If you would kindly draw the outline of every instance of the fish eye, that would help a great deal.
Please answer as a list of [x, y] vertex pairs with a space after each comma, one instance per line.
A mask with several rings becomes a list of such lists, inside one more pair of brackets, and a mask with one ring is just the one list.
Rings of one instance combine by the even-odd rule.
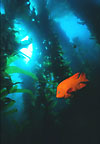
[[61, 91], [58, 91], [58, 95], [60, 92]]

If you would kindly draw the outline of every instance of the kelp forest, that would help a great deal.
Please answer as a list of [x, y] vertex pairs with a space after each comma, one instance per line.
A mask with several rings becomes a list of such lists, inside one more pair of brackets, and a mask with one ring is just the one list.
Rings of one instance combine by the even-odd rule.
[[[100, 103], [99, 89], [100, 81], [100, 4], [99, 0], [91, 0], [91, 2], [88, 0], [81, 3], [79, 0], [38, 0], [1, 0], [0, 5], [1, 8], [0, 13], [0, 138], [1, 144], [75, 144], [99, 144], [100, 140], [99, 135]], [[84, 85], [81, 81], [80, 87], [76, 87], [76, 81], [72, 78], [74, 74], [80, 74], [80, 78], [84, 72]], [[65, 80], [66, 78], [66, 84], [62, 83], [61, 90], [57, 91], [59, 84]], [[64, 93], [61, 97], [57, 97], [57, 93]], [[68, 86], [68, 91], [65, 91]], [[70, 77], [72, 80], [68, 81]], [[77, 78], [78, 81], [79, 76]]]

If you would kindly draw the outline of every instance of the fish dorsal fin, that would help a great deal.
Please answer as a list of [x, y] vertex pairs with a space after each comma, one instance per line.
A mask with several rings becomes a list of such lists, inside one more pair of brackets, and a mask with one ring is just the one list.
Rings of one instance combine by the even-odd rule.
[[75, 79], [79, 78], [79, 72], [77, 73], [70, 77], [70, 78]]

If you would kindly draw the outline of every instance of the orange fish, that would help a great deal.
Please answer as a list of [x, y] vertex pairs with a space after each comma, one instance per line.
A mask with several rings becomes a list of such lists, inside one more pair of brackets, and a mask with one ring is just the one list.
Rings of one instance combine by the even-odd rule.
[[76, 91], [86, 86], [86, 82], [88, 82], [88, 78], [87, 80], [85, 73], [80, 73], [82, 74], [79, 73], [77, 73], [72, 76], [64, 80], [59, 84], [57, 88], [57, 92], [56, 97], [59, 98], [67, 98], [71, 96], [71, 93]]

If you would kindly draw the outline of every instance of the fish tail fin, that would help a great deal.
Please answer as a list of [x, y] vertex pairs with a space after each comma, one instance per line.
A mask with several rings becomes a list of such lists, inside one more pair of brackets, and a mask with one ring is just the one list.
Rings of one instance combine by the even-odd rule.
[[80, 82], [87, 82], [90, 81], [86, 78], [86, 74], [85, 73], [81, 73], [79, 78]]
[[86, 86], [88, 84], [82, 83], [79, 84], [79, 89], [80, 89]]

